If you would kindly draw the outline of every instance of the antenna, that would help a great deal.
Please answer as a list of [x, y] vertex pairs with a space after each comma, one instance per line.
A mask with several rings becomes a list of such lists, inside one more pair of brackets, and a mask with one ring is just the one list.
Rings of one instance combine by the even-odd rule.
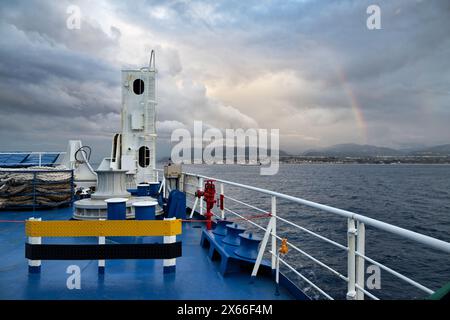
[[152, 50], [150, 55], [149, 66], [149, 70], [151, 71], [155, 71], [155, 53], [153, 49]]

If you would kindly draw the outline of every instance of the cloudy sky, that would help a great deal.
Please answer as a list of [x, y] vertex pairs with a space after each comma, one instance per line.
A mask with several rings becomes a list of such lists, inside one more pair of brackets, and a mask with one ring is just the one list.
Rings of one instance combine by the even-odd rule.
[[[179, 127], [192, 128], [194, 119], [219, 128], [280, 128], [281, 149], [294, 153], [314, 147], [351, 142], [396, 147], [450, 143], [450, 0], [391, 0], [381, 1], [348, 0], [246, 1], [86, 1], [0, 1], [0, 150], [63, 150], [68, 139], [79, 139], [92, 146], [98, 157], [106, 156], [110, 149], [111, 134], [119, 130], [120, 94], [120, 68], [147, 65], [150, 49], [155, 48], [159, 82], [158, 129], [160, 150], [165, 150], [172, 130]], [[370, 30], [366, 27], [367, 7], [375, 3], [381, 7], [381, 30]], [[81, 9], [81, 29], [75, 30], [66, 28], [67, 9], [72, 4]]]

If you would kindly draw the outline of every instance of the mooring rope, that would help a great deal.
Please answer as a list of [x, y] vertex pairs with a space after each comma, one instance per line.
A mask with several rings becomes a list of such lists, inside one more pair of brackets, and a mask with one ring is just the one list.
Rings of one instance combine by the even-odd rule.
[[[246, 220], [253, 220], [270, 217], [272, 215], [269, 213], [261, 215], [255, 215], [245, 218], [236, 218], [232, 220], [226, 220], [232, 222]], [[183, 219], [182, 222], [198, 222], [205, 223], [208, 221], [206, 220], [201, 220], [187, 219]]]
[[[260, 215], [255, 215], [245, 218], [236, 218], [232, 220], [227, 220], [231, 222], [246, 220], [253, 220], [270, 217], [272, 215], [269, 213]], [[193, 219], [182, 219], [182, 222], [186, 222], [195, 223], [193, 222], [206, 223], [207, 221], [208, 220]], [[0, 220], [0, 223], [24, 223], [27, 221], [25, 220]]]
[[25, 220], [0, 220], [0, 223], [25, 223]]

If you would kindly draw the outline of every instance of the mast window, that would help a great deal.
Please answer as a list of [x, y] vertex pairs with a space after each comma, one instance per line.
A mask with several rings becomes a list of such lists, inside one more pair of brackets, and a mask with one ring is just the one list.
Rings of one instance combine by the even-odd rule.
[[140, 79], [135, 79], [133, 83], [133, 90], [136, 95], [141, 95], [144, 91], [144, 81]]
[[143, 146], [139, 148], [139, 158], [138, 160], [139, 166], [144, 168], [149, 166], [150, 162], [150, 151], [148, 147], [144, 146]]

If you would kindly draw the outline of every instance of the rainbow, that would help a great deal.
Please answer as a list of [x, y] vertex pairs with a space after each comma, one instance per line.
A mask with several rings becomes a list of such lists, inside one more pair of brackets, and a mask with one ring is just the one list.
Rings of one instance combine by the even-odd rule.
[[367, 144], [368, 139], [367, 126], [360, 104], [357, 98], [348, 82], [346, 75], [343, 70], [339, 65], [340, 64], [335, 64], [336, 69], [336, 73], [338, 77], [342, 87], [345, 93], [348, 98], [353, 114], [356, 121], [356, 124], [359, 130], [364, 143]]

